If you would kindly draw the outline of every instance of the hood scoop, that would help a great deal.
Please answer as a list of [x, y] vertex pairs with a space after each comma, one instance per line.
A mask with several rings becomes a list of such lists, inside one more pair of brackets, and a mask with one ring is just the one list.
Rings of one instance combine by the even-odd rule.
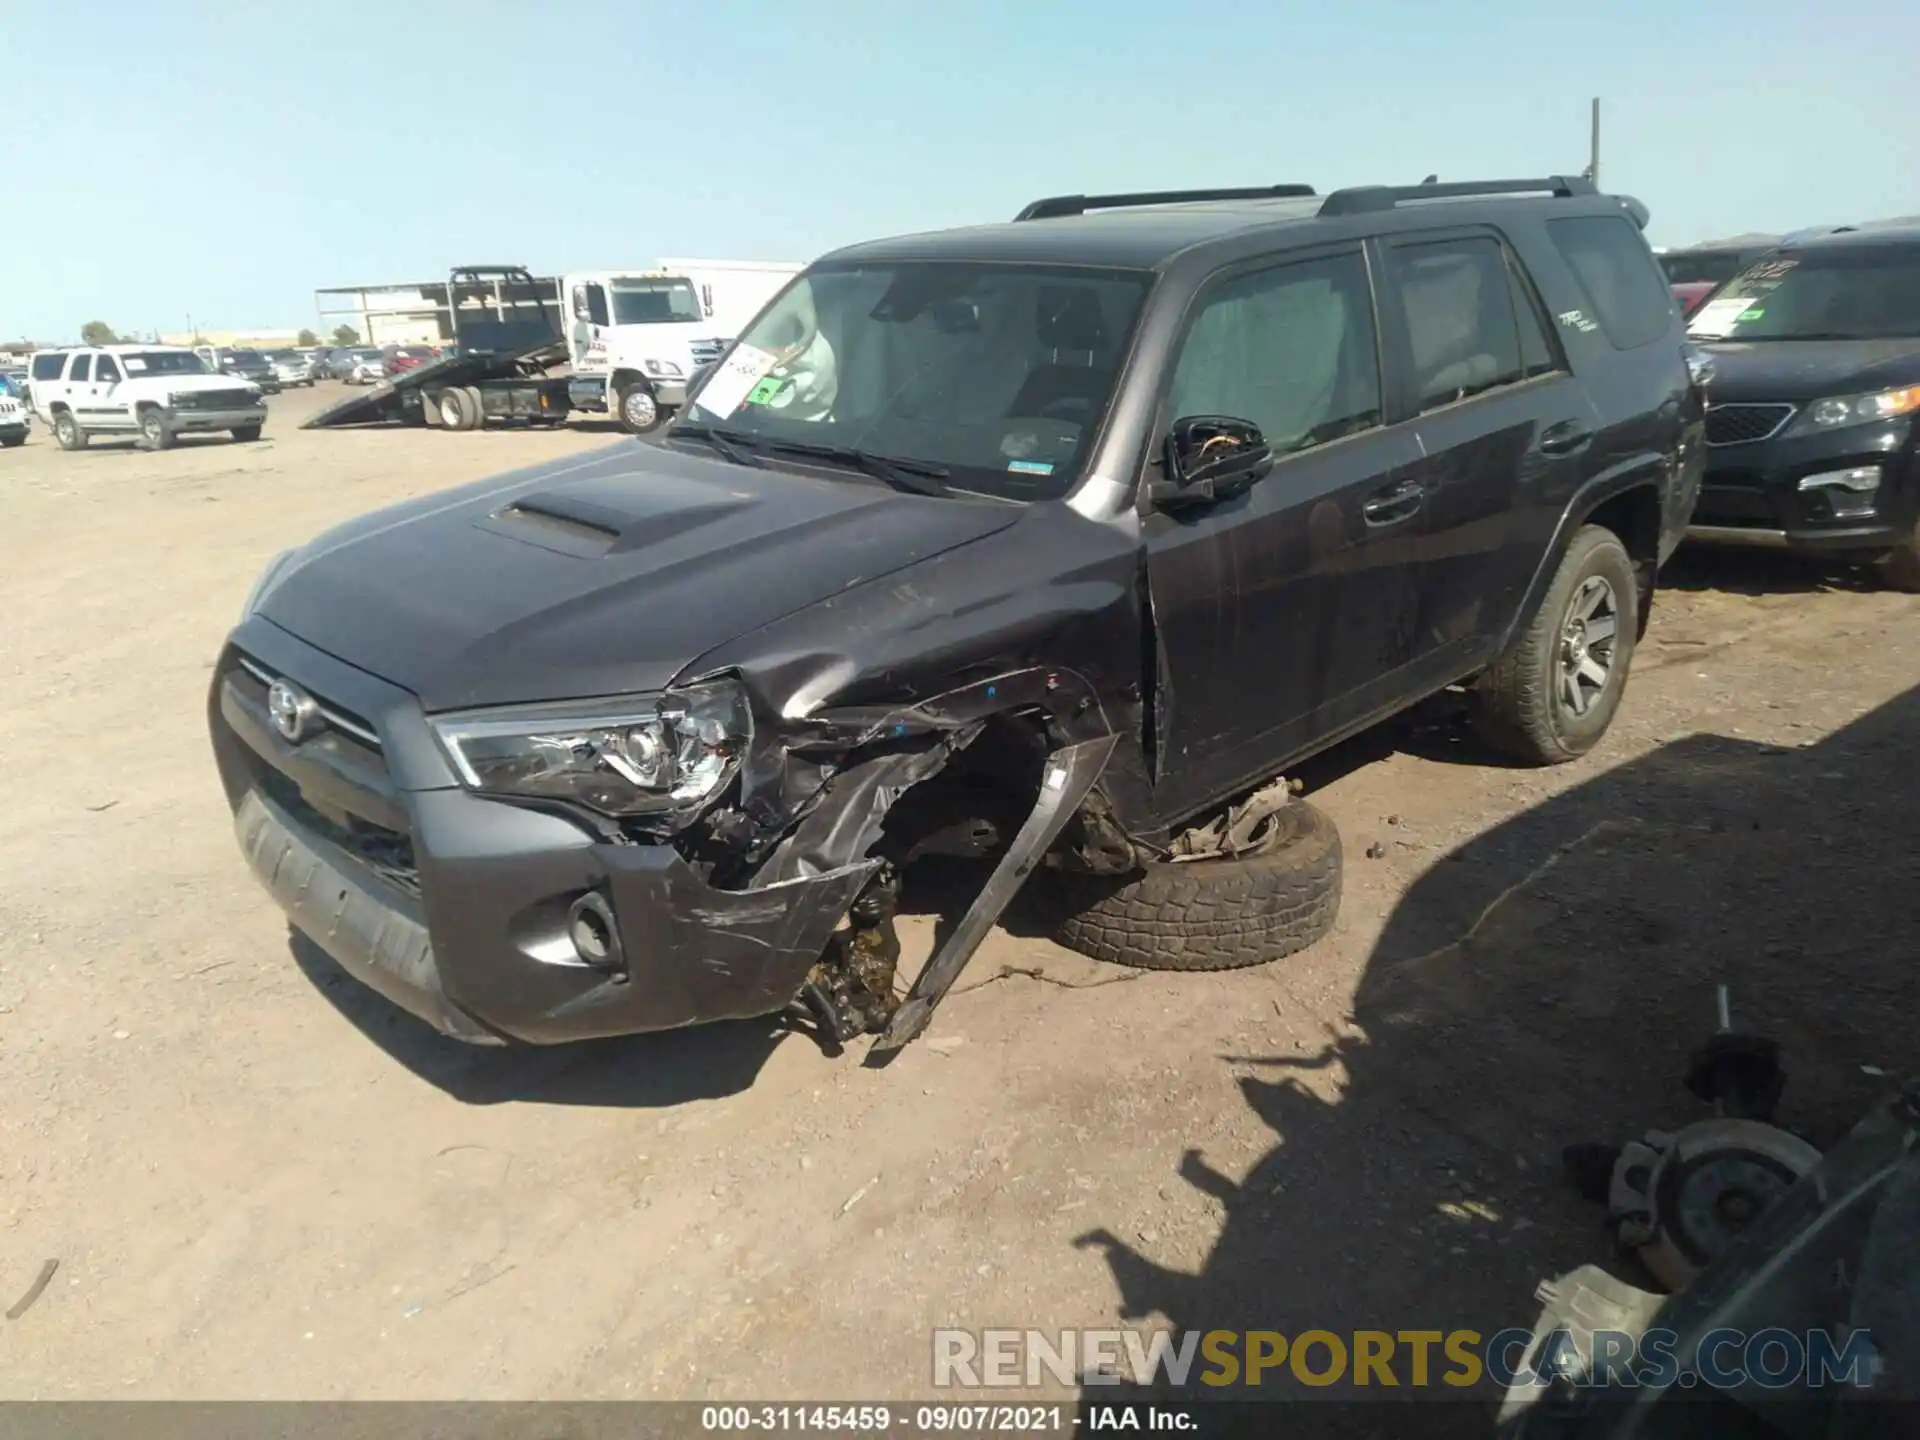
[[756, 504], [750, 494], [716, 498], [711, 485], [680, 485], [665, 477], [657, 487], [650, 487], [649, 504], [643, 509], [633, 506], [630, 487], [599, 485], [590, 480], [523, 494], [474, 523], [479, 528], [576, 558], [598, 558], [656, 544], [708, 524]]

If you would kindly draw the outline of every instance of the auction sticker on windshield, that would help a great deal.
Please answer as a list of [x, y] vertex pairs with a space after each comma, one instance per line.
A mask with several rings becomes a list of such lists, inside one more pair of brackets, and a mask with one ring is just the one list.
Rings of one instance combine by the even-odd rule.
[[696, 403], [700, 408], [721, 416], [729, 416], [736, 410], [778, 361], [779, 356], [753, 346], [742, 344], [714, 371], [700, 391]]
[[1703, 307], [1688, 325], [1689, 333], [1702, 336], [1723, 336], [1729, 333], [1740, 320], [1750, 318], [1751, 296], [1712, 300]]

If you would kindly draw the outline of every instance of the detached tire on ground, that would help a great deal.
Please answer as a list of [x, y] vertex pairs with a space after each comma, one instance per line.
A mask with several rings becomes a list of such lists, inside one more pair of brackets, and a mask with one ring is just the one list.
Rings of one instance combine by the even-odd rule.
[[1129, 878], [1062, 872], [1055, 878], [1061, 908], [1069, 912], [1055, 927], [1055, 938], [1067, 947], [1095, 959], [1138, 968], [1174, 971], [1219, 971], [1249, 967], [1285, 958], [1309, 947], [1327, 934], [1337, 918], [1342, 885], [1342, 852], [1337, 828], [1327, 816], [1306, 802], [1292, 801], [1273, 818], [1282, 835], [1276, 847], [1259, 855], [1233, 859], [1158, 863]]
[[1532, 765], [1558, 765], [1585, 755], [1606, 734], [1624, 693], [1638, 631], [1638, 591], [1633, 563], [1618, 536], [1602, 526], [1587, 525], [1575, 533], [1539, 609], [1510, 650], [1478, 679], [1471, 693], [1476, 728], [1488, 743]]

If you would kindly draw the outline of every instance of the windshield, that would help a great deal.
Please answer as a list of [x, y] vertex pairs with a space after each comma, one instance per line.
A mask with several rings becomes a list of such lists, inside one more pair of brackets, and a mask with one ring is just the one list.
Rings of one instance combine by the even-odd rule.
[[248, 350], [236, 350], [229, 353], [229, 361], [235, 365], [250, 366], [261, 366], [267, 363], [265, 359], [258, 351]]
[[199, 356], [190, 352], [157, 351], [151, 352], [123, 353], [118, 359], [128, 375], [143, 374], [191, 375], [208, 373], [207, 368]]
[[1115, 382], [1152, 276], [1142, 271], [965, 262], [921, 262], [814, 269], [798, 280], [752, 324], [721, 366], [707, 378], [685, 415], [689, 423], [721, 426], [729, 437], [779, 444], [829, 445], [945, 469], [950, 487], [1024, 500], [1055, 498], [1073, 486], [1110, 404]]
[[1742, 341], [1812, 339], [1861, 340], [1920, 336], [1920, 245], [1881, 249], [1848, 246], [1775, 256], [1757, 263], [1731, 281], [1690, 321], [1689, 332], [1695, 336]]
[[610, 284], [612, 323], [619, 325], [676, 322], [697, 322], [704, 318], [700, 303], [692, 285], [685, 279], [644, 280], [615, 278]]
[[1744, 255], [1737, 251], [1702, 251], [1675, 253], [1660, 257], [1664, 271], [1670, 284], [1706, 283], [1719, 284], [1735, 276], [1742, 268]]

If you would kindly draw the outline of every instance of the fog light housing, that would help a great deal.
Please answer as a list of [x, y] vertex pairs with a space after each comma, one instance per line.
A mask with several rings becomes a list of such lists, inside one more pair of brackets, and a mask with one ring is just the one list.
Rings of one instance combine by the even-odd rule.
[[1801, 493], [1823, 493], [1835, 517], [1854, 518], [1868, 516], [1874, 513], [1882, 472], [1878, 465], [1871, 465], [1819, 472], [1802, 477], [1796, 486]]
[[594, 969], [609, 972], [616, 983], [626, 980], [626, 964], [618, 928], [611, 907], [598, 892], [588, 892], [574, 901], [567, 914], [567, 935], [582, 963]]

